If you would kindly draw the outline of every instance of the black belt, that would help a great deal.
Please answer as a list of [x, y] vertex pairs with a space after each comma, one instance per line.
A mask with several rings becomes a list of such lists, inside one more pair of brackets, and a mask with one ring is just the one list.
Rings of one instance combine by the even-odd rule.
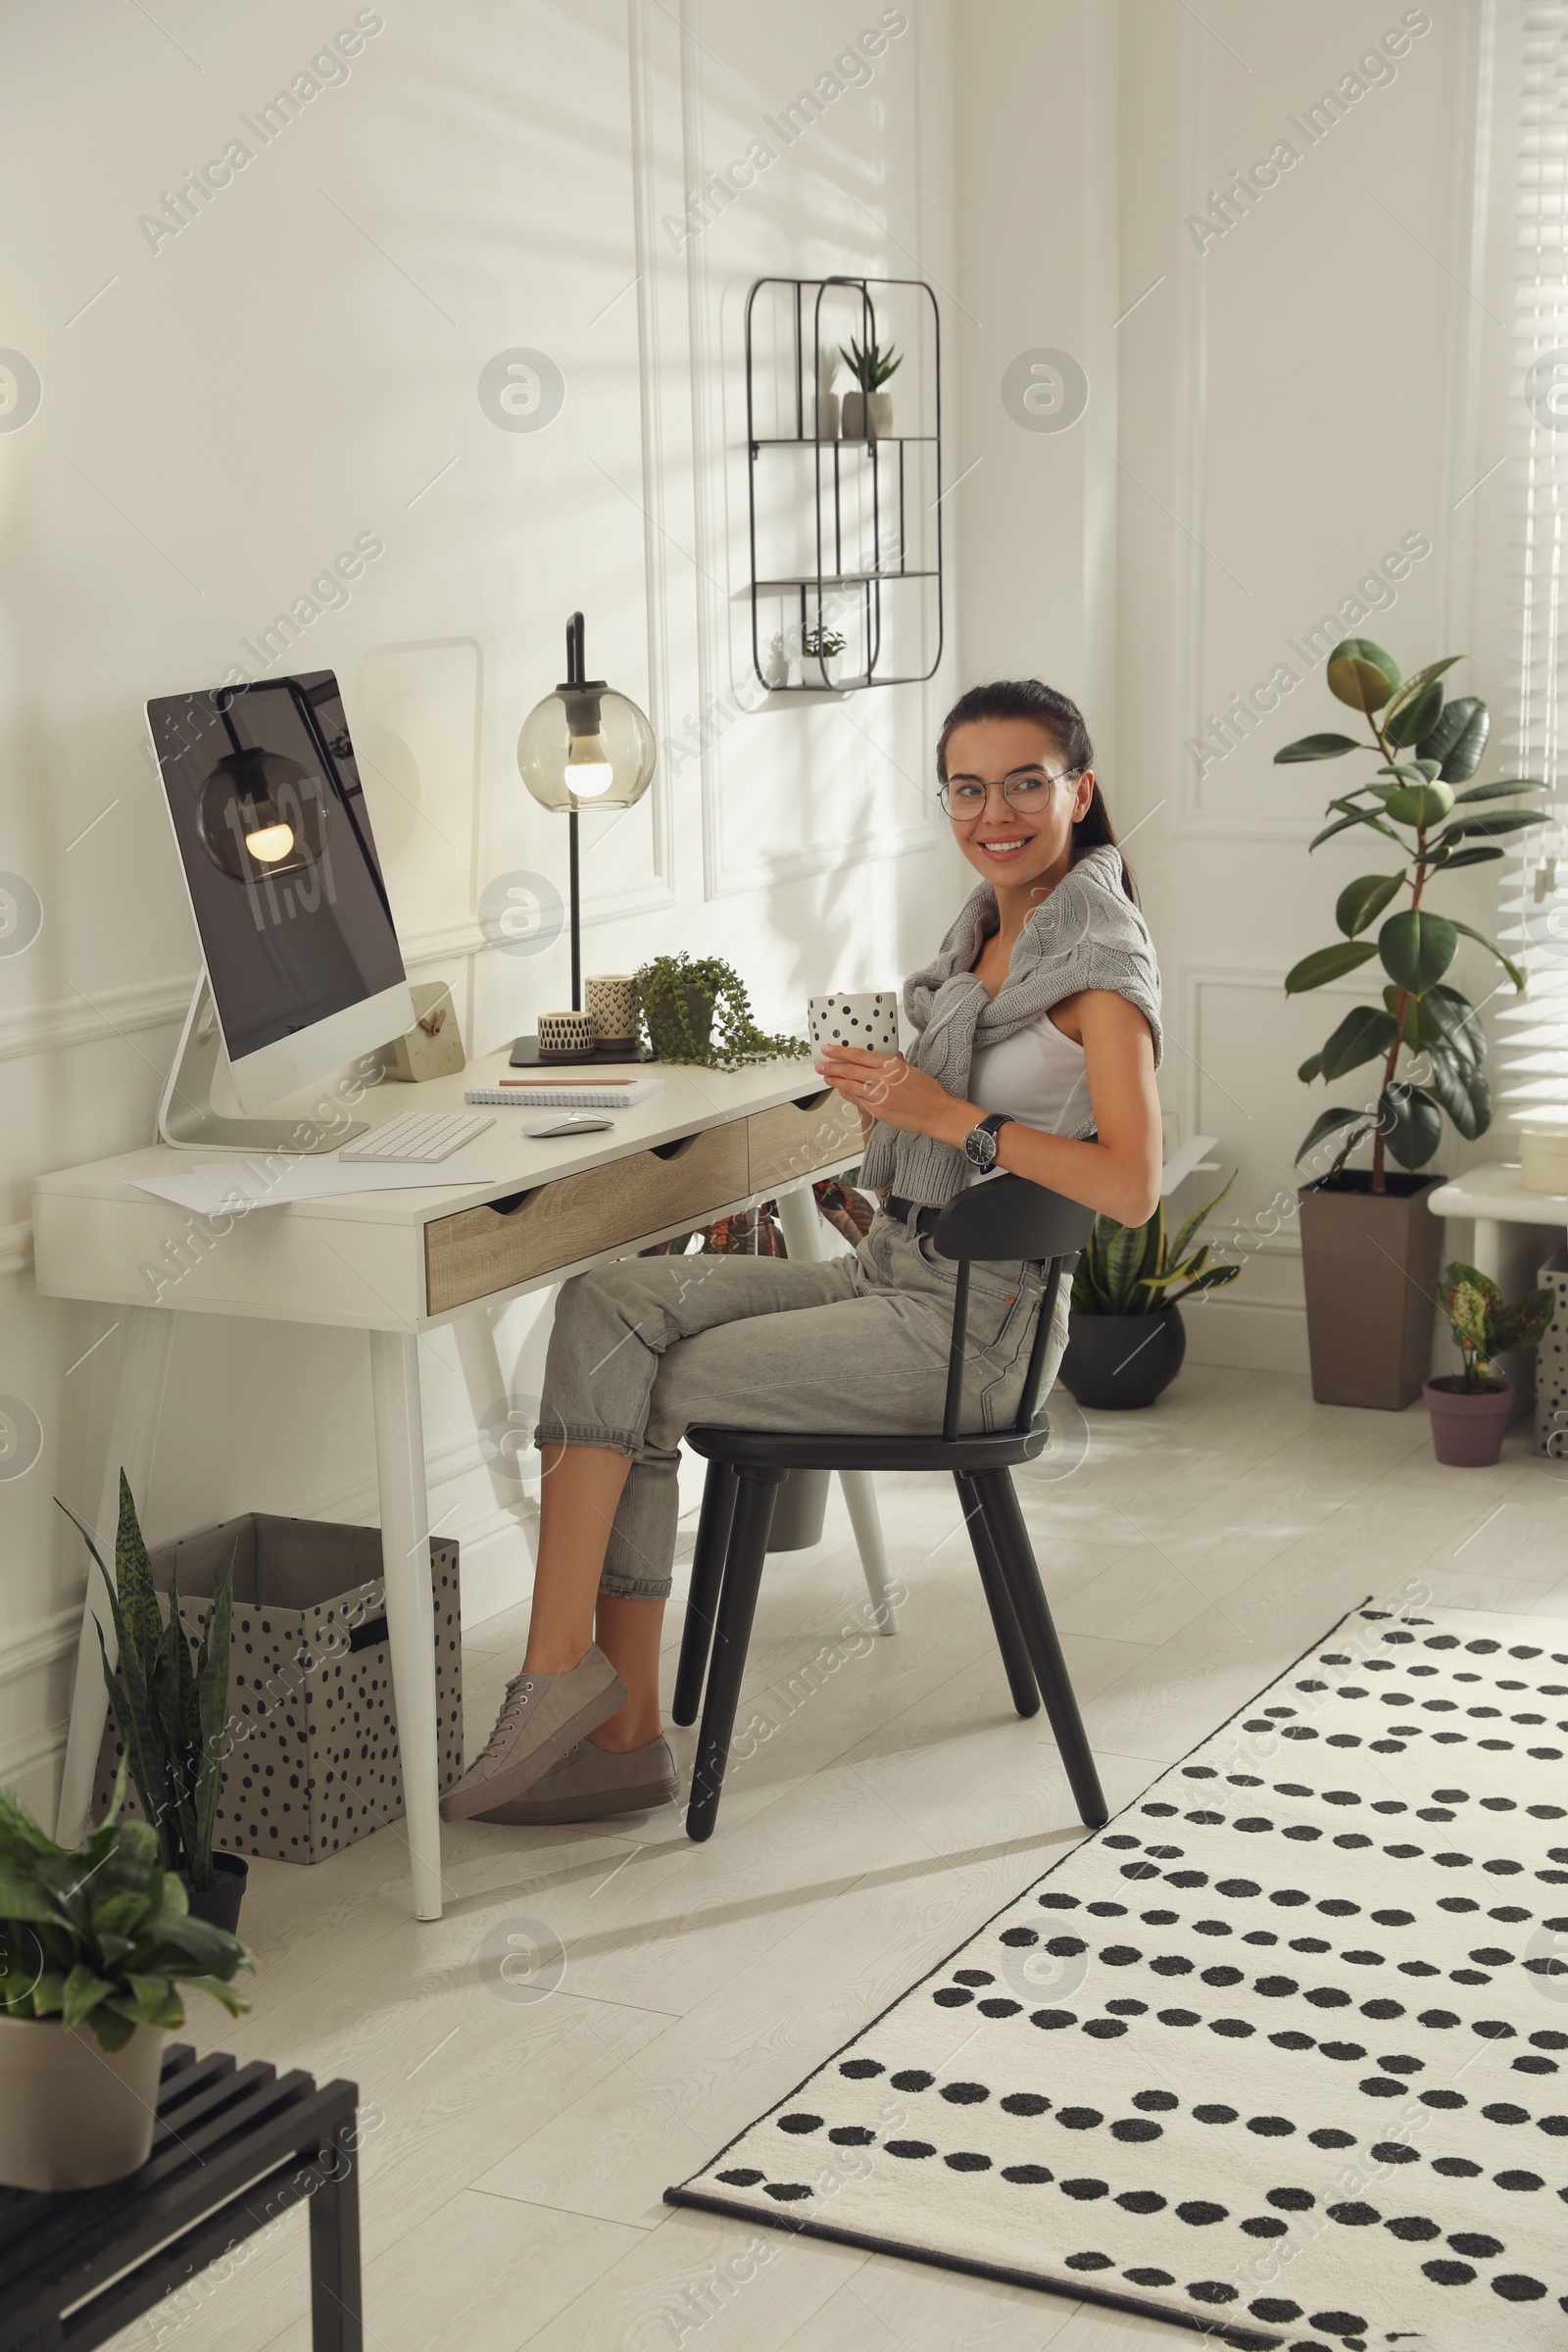
[[925, 1235], [932, 1231], [941, 1213], [940, 1207], [930, 1205], [922, 1206], [901, 1197], [890, 1196], [886, 1202], [887, 1212], [896, 1217], [916, 1235]]

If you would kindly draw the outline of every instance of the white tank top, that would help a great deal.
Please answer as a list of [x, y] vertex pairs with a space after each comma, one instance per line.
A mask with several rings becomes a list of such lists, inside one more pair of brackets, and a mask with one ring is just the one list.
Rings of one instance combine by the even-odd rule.
[[1045, 1133], [1072, 1135], [1092, 1119], [1084, 1049], [1055, 1025], [1048, 1014], [996, 1044], [977, 1048], [972, 1056], [966, 1096], [987, 1113], [1002, 1112], [1020, 1123]]

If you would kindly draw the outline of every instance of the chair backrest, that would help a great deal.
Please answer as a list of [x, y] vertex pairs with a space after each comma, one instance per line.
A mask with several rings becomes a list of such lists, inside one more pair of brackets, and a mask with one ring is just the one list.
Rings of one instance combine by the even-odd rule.
[[1025, 1179], [1009, 1174], [964, 1190], [946, 1205], [931, 1233], [936, 1252], [958, 1262], [943, 1430], [945, 1443], [958, 1437], [966, 1339], [969, 1268], [972, 1261], [1019, 1259], [1045, 1263], [1049, 1268], [1013, 1432], [1024, 1436], [1032, 1426], [1061, 1279], [1069, 1274], [1094, 1231], [1096, 1212]]
[[1093, 1234], [1097, 1212], [1010, 1173], [965, 1189], [946, 1205], [932, 1233], [933, 1248], [942, 1255], [956, 1260], [1015, 1259], [1046, 1261], [1082, 1250]]

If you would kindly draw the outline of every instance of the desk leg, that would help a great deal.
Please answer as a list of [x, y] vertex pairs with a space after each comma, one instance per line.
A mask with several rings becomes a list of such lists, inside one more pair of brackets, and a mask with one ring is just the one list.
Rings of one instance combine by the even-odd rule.
[[436, 1920], [442, 1912], [434, 1625], [425, 1472], [416, 1339], [413, 1334], [371, 1330], [369, 1338], [386, 1602], [416, 1917]]
[[[839, 1473], [879, 1632], [892, 1636], [899, 1630], [896, 1608], [892, 1598], [879, 1514], [871, 1475], [863, 1471]], [[829, 1255], [811, 1188], [808, 1182], [776, 1196], [780, 1225], [789, 1256], [813, 1263]]]
[[[122, 1466], [141, 1515], [145, 1515], [148, 1486], [176, 1319], [172, 1311], [149, 1306], [128, 1309], [121, 1368], [93, 1531], [104, 1564], [114, 1573], [119, 1514], [119, 1478]], [[101, 1623], [111, 1665], [118, 1661], [115, 1634], [102, 1580], [88, 1558], [85, 1606], [80, 1630], [56, 1834], [61, 1844], [74, 1845], [87, 1822], [108, 1709], [96, 1630]]]

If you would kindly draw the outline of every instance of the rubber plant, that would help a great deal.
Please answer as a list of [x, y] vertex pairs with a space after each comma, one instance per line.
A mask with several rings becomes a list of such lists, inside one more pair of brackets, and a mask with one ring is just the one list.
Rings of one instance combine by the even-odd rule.
[[122, 2049], [138, 2024], [177, 2030], [184, 2022], [181, 1984], [207, 1990], [236, 2017], [250, 2006], [230, 1983], [239, 1969], [254, 1965], [248, 1948], [228, 1932], [189, 1915], [186, 1888], [161, 1862], [157, 1833], [149, 1824], [120, 1819], [126, 1775], [122, 1760], [109, 1813], [74, 1853], [51, 1841], [13, 1792], [0, 1789], [0, 2017], [86, 2026], [108, 2053]]
[[172, 1588], [166, 1624], [128, 1483], [122, 1470], [115, 1577], [111, 1578], [86, 1528], [68, 1509], [105, 1582], [119, 1646], [119, 1669], [112, 1668], [98, 1628], [108, 1696], [142, 1811], [156, 1838], [161, 1868], [184, 1873], [197, 1892], [214, 1886], [213, 1835], [228, 1740], [233, 1569], [220, 1583], [205, 1620], [194, 1655], [181, 1619], [177, 1590]]
[[1462, 657], [1446, 657], [1403, 680], [1392, 656], [1367, 638], [1348, 638], [1335, 647], [1326, 668], [1333, 696], [1361, 713], [1371, 741], [1337, 732], [1309, 734], [1275, 753], [1276, 763], [1318, 761], [1370, 752], [1377, 763], [1367, 779], [1328, 802], [1329, 821], [1311, 842], [1311, 849], [1352, 828], [1370, 828], [1397, 851], [1396, 870], [1359, 875], [1340, 892], [1335, 912], [1342, 939], [1303, 957], [1285, 977], [1289, 996], [1315, 990], [1378, 958], [1386, 978], [1379, 1003], [1354, 1006], [1298, 1071], [1302, 1082], [1336, 1082], [1370, 1061], [1382, 1064], [1376, 1104], [1329, 1107], [1316, 1118], [1297, 1153], [1298, 1162], [1327, 1135], [1344, 1136], [1326, 1178], [1333, 1183], [1357, 1146], [1372, 1136], [1371, 1191], [1387, 1193], [1387, 1155], [1409, 1171], [1424, 1166], [1439, 1149], [1445, 1113], [1467, 1141], [1484, 1134], [1493, 1118], [1493, 1098], [1485, 1072], [1486, 1039], [1476, 1007], [1446, 979], [1463, 936], [1479, 943], [1523, 992], [1526, 975], [1492, 940], [1429, 905], [1429, 888], [1441, 875], [1503, 858], [1499, 839], [1544, 819], [1536, 810], [1492, 805], [1514, 794], [1546, 789], [1540, 779], [1519, 776], [1473, 784], [1490, 733], [1489, 708], [1475, 695], [1446, 701], [1441, 679]]
[[1443, 1384], [1469, 1396], [1485, 1387], [1494, 1359], [1500, 1353], [1537, 1348], [1555, 1316], [1555, 1292], [1550, 1288], [1535, 1291], [1506, 1305], [1496, 1284], [1473, 1266], [1455, 1260], [1448, 1265], [1441, 1295], [1443, 1308], [1463, 1360], [1462, 1374]]
[[696, 1064], [732, 1072], [758, 1059], [806, 1057], [812, 1050], [805, 1039], [762, 1033], [753, 1020], [747, 989], [730, 963], [716, 957], [693, 958], [685, 952], [657, 957], [636, 971], [640, 1017], [647, 1046], [662, 1061]]
[[1190, 1215], [1171, 1244], [1166, 1236], [1162, 1201], [1144, 1226], [1126, 1226], [1105, 1215], [1098, 1216], [1091, 1240], [1080, 1257], [1073, 1281], [1071, 1304], [1074, 1313], [1106, 1316], [1132, 1316], [1155, 1313], [1196, 1293], [1218, 1289], [1236, 1280], [1243, 1270], [1239, 1261], [1211, 1265], [1209, 1245], [1188, 1250], [1195, 1235], [1231, 1189], [1229, 1183], [1220, 1194]]

